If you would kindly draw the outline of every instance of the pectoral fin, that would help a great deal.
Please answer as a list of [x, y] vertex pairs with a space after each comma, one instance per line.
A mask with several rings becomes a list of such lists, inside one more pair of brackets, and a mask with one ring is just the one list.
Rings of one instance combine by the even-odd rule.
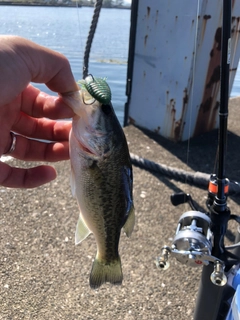
[[127, 237], [130, 237], [132, 233], [134, 227], [135, 221], [135, 210], [133, 204], [132, 204], [128, 217], [123, 227], [125, 234], [126, 232]]
[[75, 235], [75, 243], [76, 245], [82, 242], [91, 232], [86, 225], [80, 214], [79, 217], [77, 224]]

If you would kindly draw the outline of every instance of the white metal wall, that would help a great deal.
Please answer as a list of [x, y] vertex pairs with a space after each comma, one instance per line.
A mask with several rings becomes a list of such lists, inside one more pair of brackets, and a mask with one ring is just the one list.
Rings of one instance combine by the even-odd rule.
[[[137, 125], [158, 133], [170, 139], [179, 140], [185, 140], [193, 136], [210, 130], [218, 126], [218, 114], [220, 86], [220, 60], [222, 12], [222, 0], [139, 0], [132, 80], [132, 89], [129, 101], [129, 121]], [[238, 40], [240, 29], [240, 1], [233, 1], [232, 14], [232, 56], [230, 76], [230, 89], [231, 89], [237, 67], [240, 54], [240, 44]]]

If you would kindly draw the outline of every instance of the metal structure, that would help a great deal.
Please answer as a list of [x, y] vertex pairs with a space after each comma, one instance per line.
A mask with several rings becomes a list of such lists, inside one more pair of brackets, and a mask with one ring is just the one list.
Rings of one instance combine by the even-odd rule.
[[[222, 0], [173, 0], [169, 1], [163, 0], [132, 0], [132, 8], [129, 59], [127, 81], [127, 93], [128, 99], [125, 110], [125, 125], [129, 122], [158, 133], [167, 138], [178, 141], [187, 139], [201, 133], [209, 131], [219, 126], [218, 112], [220, 103], [220, 77], [222, 4]], [[232, 1], [231, 47], [231, 59], [229, 88], [231, 89], [238, 64], [240, 53], [239, 33], [240, 29], [240, 1]]]

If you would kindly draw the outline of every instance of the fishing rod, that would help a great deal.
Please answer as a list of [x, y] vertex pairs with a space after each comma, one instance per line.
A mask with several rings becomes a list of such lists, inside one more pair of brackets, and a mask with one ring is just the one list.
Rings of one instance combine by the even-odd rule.
[[227, 148], [227, 128], [228, 112], [229, 90], [229, 74], [231, 55], [231, 0], [223, 0], [223, 10], [222, 33], [221, 57], [220, 80], [221, 85], [220, 88], [220, 98], [219, 121], [219, 130], [218, 145], [219, 149], [218, 156], [218, 174], [217, 172], [218, 191], [217, 196], [214, 203], [215, 210], [220, 211], [226, 211], [226, 204], [225, 187], [226, 183], [225, 174], [225, 168]]
[[[221, 51], [220, 86], [219, 130], [218, 133], [218, 162], [217, 175], [213, 175], [210, 180], [209, 187], [207, 205], [212, 226], [211, 229], [213, 236], [213, 242], [212, 255], [218, 258], [222, 262], [215, 263], [214, 267], [210, 264], [203, 267], [202, 277], [200, 283], [194, 317], [195, 320], [206, 319], [216, 319], [221, 316], [224, 320], [227, 312], [223, 310], [226, 305], [226, 300], [223, 304], [224, 297], [234, 296], [234, 290], [229, 286], [223, 286], [227, 283], [227, 278], [224, 272], [225, 266], [229, 271], [235, 263], [239, 263], [238, 257], [228, 251], [224, 245], [224, 237], [227, 230], [227, 226], [231, 212], [227, 205], [227, 197], [229, 181], [225, 176], [225, 170], [227, 146], [227, 128], [228, 112], [229, 90], [229, 74], [231, 54], [231, 12], [232, 0], [223, 0], [222, 32]], [[216, 186], [214, 193], [212, 186]]]
[[227, 283], [228, 279], [227, 277], [232, 267], [240, 263], [239, 254], [240, 242], [233, 246], [225, 247], [224, 240], [229, 220], [234, 220], [240, 224], [240, 217], [231, 214], [229, 207], [227, 205], [227, 199], [229, 188], [229, 180], [225, 177], [225, 172], [227, 145], [227, 131], [229, 88], [229, 75], [231, 52], [231, 14], [232, 0], [223, 0], [222, 4], [223, 10], [222, 22], [220, 84], [220, 99], [219, 116], [217, 174], [211, 175], [208, 190], [208, 197], [206, 202], [207, 208], [207, 212], [202, 212], [198, 211], [190, 195], [183, 193], [171, 195], [172, 204], [176, 206], [182, 203], [188, 202], [192, 210], [184, 213], [179, 219], [177, 229], [171, 247], [163, 246], [161, 255], [157, 260], [157, 266], [164, 270], [169, 267], [169, 258], [170, 254], [175, 257], [178, 261], [184, 264], [195, 267], [202, 266], [203, 268], [194, 316], [194, 320], [204, 320], [225, 319], [228, 308], [224, 310], [227, 302], [234, 294], [234, 289]]

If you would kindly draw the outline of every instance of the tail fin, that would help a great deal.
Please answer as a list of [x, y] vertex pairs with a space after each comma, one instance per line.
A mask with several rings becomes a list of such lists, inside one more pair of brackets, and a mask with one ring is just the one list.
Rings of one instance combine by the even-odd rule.
[[93, 263], [91, 272], [90, 277], [90, 287], [94, 289], [96, 289], [100, 287], [103, 283], [108, 282], [113, 283], [111, 284], [119, 285], [122, 283], [123, 277], [121, 266], [121, 261], [119, 255], [118, 258], [112, 262], [108, 264], [105, 264], [96, 258], [95, 259]]

